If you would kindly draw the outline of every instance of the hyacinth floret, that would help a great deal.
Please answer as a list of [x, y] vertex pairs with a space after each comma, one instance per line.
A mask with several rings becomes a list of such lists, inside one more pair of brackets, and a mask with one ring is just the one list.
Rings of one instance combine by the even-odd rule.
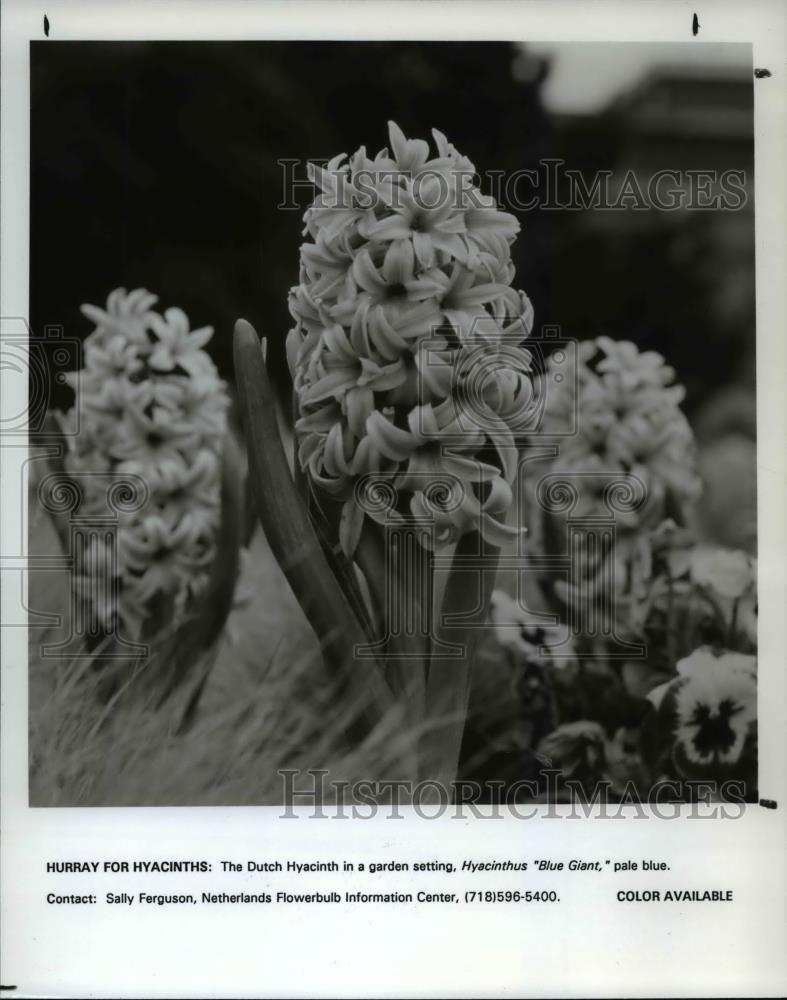
[[[228, 398], [225, 387], [204, 347], [213, 333], [210, 326], [191, 331], [187, 316], [178, 307], [155, 313], [156, 297], [142, 288], [130, 292], [120, 287], [110, 294], [105, 308], [84, 304], [82, 312], [97, 325], [84, 341], [84, 368], [65, 377], [75, 392], [74, 407], [61, 418], [69, 445], [64, 468], [80, 484], [80, 516], [107, 515], [107, 486], [126, 475], [131, 482], [144, 482], [147, 493], [145, 504], [117, 512], [117, 545], [112, 553], [108, 544], [92, 537], [79, 559], [74, 585], [93, 603], [101, 591], [101, 606], [91, 608], [96, 620], [108, 631], [118, 626], [126, 636], [137, 637], [157, 602], [166, 604], [170, 622], [176, 622], [188, 611], [189, 601], [203, 589], [215, 550], [215, 538], [220, 520], [221, 456], [226, 431]], [[95, 576], [111, 577], [111, 587], [95, 588]]]
[[[366, 516], [388, 523], [409, 515], [434, 519], [436, 544], [449, 543], [475, 529], [497, 545], [519, 533], [503, 523], [512, 502], [517, 422], [531, 402], [530, 355], [523, 345], [532, 328], [532, 309], [526, 296], [512, 288], [511, 246], [519, 230], [518, 221], [477, 189], [473, 164], [459, 153], [438, 130], [432, 131], [438, 154], [432, 157], [427, 141], [409, 138], [391, 121], [388, 147], [370, 158], [363, 147], [348, 159], [340, 155], [323, 167], [310, 165], [310, 175], [319, 192], [306, 213], [298, 285], [291, 290], [288, 307], [295, 322], [286, 344], [295, 390], [298, 458], [313, 490], [342, 504], [340, 540], [345, 553], [353, 555]], [[392, 506], [379, 514], [358, 504], [357, 487], [369, 475], [387, 479], [397, 494]], [[437, 502], [431, 485], [448, 480], [452, 502]]]

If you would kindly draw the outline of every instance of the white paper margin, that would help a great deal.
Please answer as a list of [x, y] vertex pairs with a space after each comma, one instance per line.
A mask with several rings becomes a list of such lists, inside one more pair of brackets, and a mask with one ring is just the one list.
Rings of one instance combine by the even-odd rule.
[[[760, 622], [760, 794], [780, 802], [777, 811], [753, 807], [737, 822], [491, 821], [282, 821], [266, 808], [28, 809], [26, 630], [2, 629], [2, 975], [19, 996], [548, 996], [783, 995], [787, 986], [787, 863], [787, 728], [785, 539], [787, 410], [786, 203], [785, 11], [781, 3], [585, 2], [407, 2], [186, 2], [4, 2], [2, 6], [2, 200], [0, 317], [28, 316], [29, 40], [43, 38], [43, 14], [49, 16], [51, 39], [216, 39], [397, 38], [554, 41], [752, 41], [755, 66], [771, 68], [772, 78], [755, 82], [756, 160], [755, 172]], [[542, 850], [555, 857], [672, 856], [688, 859], [697, 878], [734, 886], [738, 901], [728, 909], [631, 908], [602, 902], [590, 891], [585, 906], [571, 910], [489, 907], [481, 911], [347, 909], [283, 908], [254, 911], [239, 908], [118, 912], [39, 905], [49, 884], [42, 866], [51, 857], [354, 857], [514, 857]], [[25, 450], [3, 447], [0, 485], [2, 554], [25, 554], [19, 476]], [[11, 573], [2, 573], [2, 622], [19, 620], [21, 595]], [[21, 382], [3, 373], [2, 414], [18, 413], [25, 402]], [[700, 34], [692, 38], [691, 19], [697, 12]]]

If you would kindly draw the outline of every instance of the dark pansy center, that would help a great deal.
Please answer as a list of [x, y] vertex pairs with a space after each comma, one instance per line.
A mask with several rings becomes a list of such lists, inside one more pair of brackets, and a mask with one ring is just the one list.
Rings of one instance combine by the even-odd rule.
[[732, 747], [735, 741], [735, 733], [730, 722], [733, 716], [741, 710], [739, 706], [735, 705], [730, 699], [725, 699], [720, 704], [717, 712], [712, 714], [708, 705], [699, 705], [695, 708], [691, 721], [692, 725], [696, 726], [697, 730], [692, 739], [693, 746], [701, 756], [707, 756], [715, 753], [724, 754]]

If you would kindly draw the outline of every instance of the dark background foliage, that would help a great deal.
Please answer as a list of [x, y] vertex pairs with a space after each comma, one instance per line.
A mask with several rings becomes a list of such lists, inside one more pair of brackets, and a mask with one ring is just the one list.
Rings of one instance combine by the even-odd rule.
[[[505, 43], [170, 42], [86, 43], [41, 41], [31, 45], [31, 325], [39, 337], [47, 325], [61, 325], [67, 336], [84, 336], [91, 328], [78, 311], [82, 302], [103, 303], [111, 288], [144, 286], [160, 295], [160, 306], [180, 305], [195, 325], [212, 324], [216, 331], [211, 350], [224, 376], [231, 376], [230, 335], [235, 318], [245, 316], [270, 338], [272, 360], [284, 387], [283, 340], [288, 328], [287, 289], [297, 281], [300, 211], [282, 211], [284, 170], [279, 159], [298, 159], [297, 176], [305, 179], [304, 162], [386, 145], [386, 120], [394, 118], [408, 135], [427, 137], [436, 125], [483, 171], [533, 169], [543, 157], [561, 158], [590, 177], [596, 170], [635, 171], [644, 179], [656, 169], [741, 169], [753, 176], [752, 82], [667, 77], [648, 81], [595, 116], [550, 116], [543, 108], [539, 88], [550, 66]], [[754, 324], [752, 197], [742, 212], [519, 211], [523, 231], [513, 250], [518, 280], [535, 304], [537, 323], [559, 324], [566, 335], [582, 338], [604, 333], [664, 352], [687, 387], [690, 412], [727, 384], [753, 382]], [[302, 188], [295, 197], [304, 208], [310, 195]]]

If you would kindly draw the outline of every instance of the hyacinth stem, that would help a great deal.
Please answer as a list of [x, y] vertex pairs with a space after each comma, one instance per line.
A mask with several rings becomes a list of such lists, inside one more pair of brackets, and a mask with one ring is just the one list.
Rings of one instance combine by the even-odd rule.
[[401, 566], [402, 561], [397, 554], [393, 554], [392, 578], [399, 592], [398, 600], [407, 625], [399, 634], [392, 636], [389, 642], [389, 675], [395, 678], [395, 684], [402, 690], [408, 706], [408, 714], [415, 725], [420, 725], [424, 718], [426, 694], [426, 666], [428, 662], [430, 639], [432, 625], [431, 602], [433, 576], [430, 551], [421, 548], [416, 538], [412, 537], [409, 541], [410, 548], [418, 553], [418, 558], [426, 561], [424, 577], [418, 581], [413, 580], [410, 572]]
[[370, 609], [376, 635], [383, 635], [385, 628], [385, 596], [384, 589], [385, 571], [385, 554], [380, 535], [371, 521], [366, 518], [362, 527], [354, 559], [365, 580], [371, 605]]
[[[467, 713], [475, 652], [484, 631], [495, 583], [499, 549], [486, 544], [483, 557], [478, 555], [482, 543], [478, 533], [470, 533], [461, 537], [456, 546], [452, 568], [447, 580], [439, 619], [449, 628], [444, 640], [465, 647], [462, 657], [433, 655], [430, 661], [426, 692], [426, 717], [428, 725], [423, 741], [423, 776], [435, 780], [448, 790], [456, 779]], [[451, 626], [451, 616], [461, 615], [464, 619], [472, 613], [472, 621], [459, 626]]]
[[367, 724], [374, 725], [393, 702], [378, 663], [364, 658], [361, 664], [356, 663], [355, 649], [367, 641], [364, 629], [352, 611], [329, 566], [304, 504], [293, 482], [278, 430], [273, 391], [264, 362], [259, 338], [253, 327], [244, 320], [237, 320], [234, 333], [234, 359], [238, 391], [247, 439], [249, 467], [258, 514], [272, 551], [321, 644], [326, 664], [334, 675], [359, 697], [359, 709]]
[[[369, 643], [374, 643], [377, 633], [367, 601], [361, 590], [352, 561], [344, 553], [339, 546], [333, 546], [330, 541], [331, 537], [336, 538], [338, 534], [324, 509], [317, 500], [308, 483], [304, 483], [305, 496], [310, 520], [319, 540], [330, 568], [343, 590], [349, 604], [365, 631]], [[296, 478], [296, 487], [300, 485]], [[295, 468], [299, 468], [297, 461]]]
[[378, 641], [384, 648], [382, 655], [386, 662], [386, 676], [397, 699], [404, 704], [407, 717], [415, 726], [422, 722], [425, 709], [425, 686], [431, 622], [429, 616], [431, 603], [423, 589], [432, 587], [431, 554], [421, 549], [414, 537], [412, 548], [429, 559], [428, 579], [415, 580], [396, 552], [383, 530], [367, 518], [362, 529], [355, 558], [366, 582], [372, 603]]

